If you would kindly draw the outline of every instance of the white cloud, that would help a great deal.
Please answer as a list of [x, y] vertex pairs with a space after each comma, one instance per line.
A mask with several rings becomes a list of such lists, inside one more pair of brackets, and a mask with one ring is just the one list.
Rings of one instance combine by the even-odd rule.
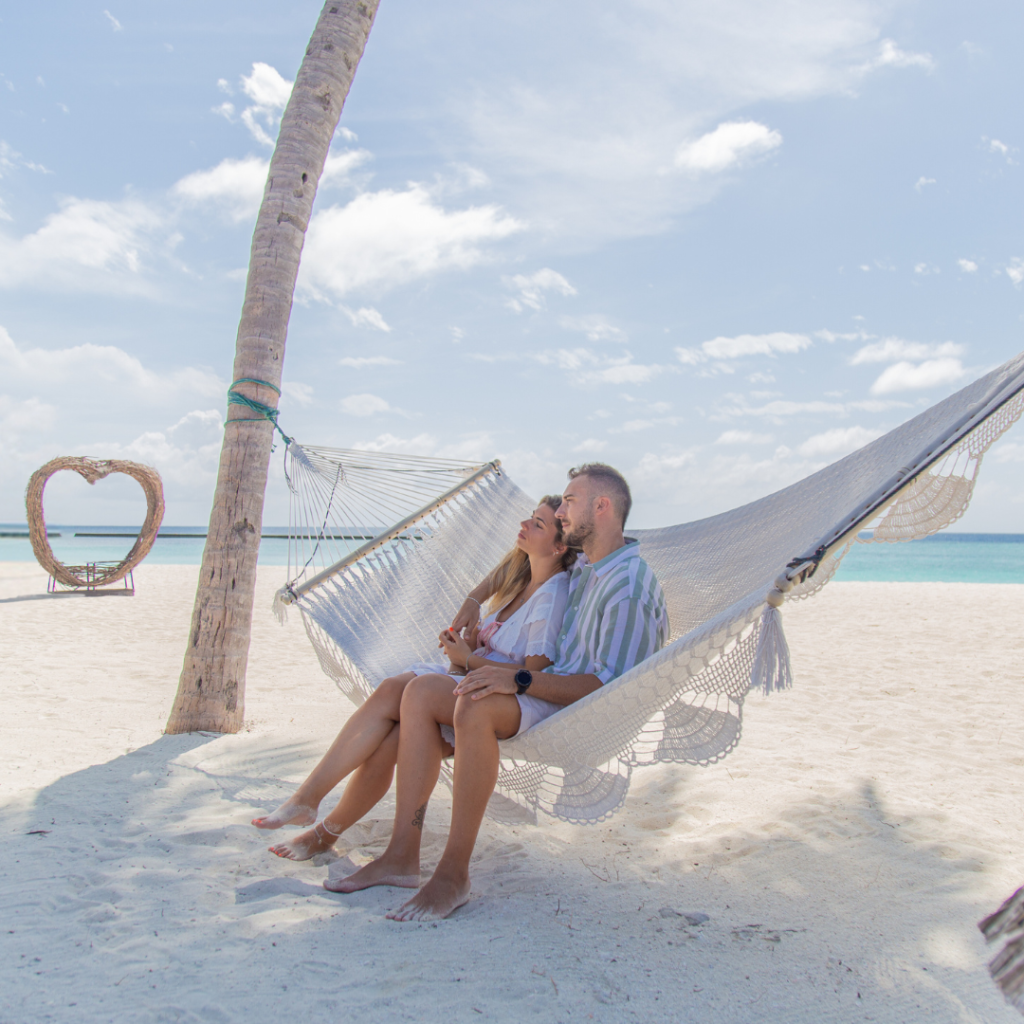
[[931, 344], [907, 341], [896, 337], [891, 337], [866, 345], [853, 354], [850, 360], [851, 365], [881, 362], [892, 362], [900, 360], [919, 360], [956, 357], [964, 354], [964, 346], [950, 342]]
[[[24, 514], [17, 508], [28, 474], [56, 453], [129, 458], [156, 466], [163, 478], [168, 505], [167, 522], [200, 523], [208, 513], [221, 439], [226, 383], [207, 370], [171, 364], [152, 368], [122, 349], [108, 345], [80, 344], [57, 349], [17, 345], [6, 330], [0, 327], [0, 389], [8, 393], [0, 396], [0, 501], [8, 518]], [[103, 515], [117, 515], [102, 488], [94, 497], [90, 491], [86, 512], [69, 510], [66, 519], [95, 514], [102, 518], [83, 521], [119, 522]]]
[[347, 315], [354, 327], [367, 327], [384, 332], [390, 332], [391, 328], [378, 310], [372, 307], [362, 307], [355, 311], [344, 305], [339, 305], [340, 309]]
[[629, 352], [620, 357], [612, 357], [583, 348], [570, 349], [560, 349], [534, 353], [528, 357], [545, 366], [553, 366], [573, 374], [572, 381], [583, 385], [605, 384], [640, 384], [647, 383], [664, 370], [662, 366], [635, 364]]
[[755, 355], [793, 354], [801, 351], [813, 345], [811, 339], [805, 335], [782, 332], [775, 332], [770, 334], [756, 335], [745, 334], [733, 337], [720, 336], [705, 342], [698, 349], [679, 347], [675, 349], [677, 357], [684, 365], [698, 365], [709, 360], [725, 361]]
[[508, 300], [508, 306], [518, 312], [522, 312], [526, 307], [538, 311], [546, 307], [544, 292], [553, 291], [565, 296], [575, 296], [577, 292], [564, 276], [549, 268], [544, 268], [531, 275], [517, 275], [501, 278], [505, 286], [519, 292], [518, 297]]
[[213, 168], [188, 174], [172, 186], [171, 195], [191, 205], [210, 204], [219, 208], [230, 221], [237, 222], [255, 220], [263, 195], [267, 179], [269, 161], [251, 155], [240, 159], [226, 158]]
[[724, 406], [711, 419], [726, 419], [741, 416], [751, 416], [764, 417], [780, 423], [784, 417], [806, 414], [817, 415], [833, 415], [846, 416], [847, 410], [843, 403], [827, 402], [816, 400], [802, 402], [787, 400], [774, 400], [753, 407], [744, 399], [734, 395], [731, 398], [733, 405]]
[[0, 446], [10, 450], [22, 449], [31, 439], [35, 439], [49, 431], [57, 420], [57, 407], [34, 397], [19, 400], [0, 393]]
[[1024, 462], [1024, 444], [1018, 442], [1004, 441], [994, 447], [988, 459], [997, 463], [1001, 463]]
[[938, 267], [925, 262], [921, 262], [915, 265], [914, 270], [915, 274], [926, 276], [938, 274], [941, 272]]
[[102, 201], [67, 198], [62, 200], [58, 212], [49, 215], [37, 231], [17, 239], [0, 232], [0, 289], [28, 285], [49, 290], [56, 288], [114, 290], [139, 293], [153, 290], [142, 274], [142, 258], [155, 245], [155, 235], [163, 225], [163, 217], [157, 210], [138, 200]]
[[[858, 0], [736, 0], [700, 4], [690, 0], [643, 0], [631, 5], [565, 3], [545, 8], [545, 59], [505, 71], [494, 84], [479, 86], [455, 102], [456, 112], [468, 120], [475, 162], [516, 192], [509, 204], [530, 221], [573, 241], [629, 237], [663, 231], [673, 218], [716, 196], [724, 175], [671, 173], [680, 140], [696, 140], [710, 123], [751, 123], [749, 111], [779, 101], [790, 102], [828, 95], [848, 95], [883, 67], [924, 67], [931, 59], [879, 41], [891, 8]], [[532, 53], [537, 38], [530, 18], [516, 24], [501, 18], [480, 33], [453, 81], [480, 79], [476, 72], [482, 60], [522, 48]], [[684, 146], [682, 160], [715, 165], [743, 150], [689, 154]], [[763, 128], [751, 142], [767, 146], [771, 128]], [[573, 47], [559, 46], [557, 40], [572, 37]]]
[[718, 445], [743, 445], [771, 443], [774, 439], [771, 434], [759, 434], [747, 431], [735, 430], [728, 430], [721, 434], [714, 443]]
[[961, 271], [965, 273], [975, 273], [978, 269], [978, 263], [969, 259], [962, 258], [957, 260], [957, 264]]
[[57, 388], [68, 384], [83, 388], [91, 388], [97, 393], [114, 393], [119, 390], [147, 403], [172, 401], [184, 394], [221, 398], [226, 390], [226, 384], [209, 371], [190, 367], [157, 372], [145, 368], [138, 358], [117, 347], [85, 344], [60, 349], [20, 348], [4, 328], [0, 326], [0, 378], [7, 383], [17, 380], [24, 387]]
[[[355, 450], [385, 452], [482, 462], [495, 457], [495, 446], [491, 436], [487, 431], [463, 436], [447, 443], [442, 443], [433, 435], [426, 432], [406, 439], [389, 433], [382, 434], [370, 441], [352, 443]], [[525, 483], [518, 471], [516, 477], [520, 484]], [[501, 456], [506, 469], [509, 462]]]
[[576, 317], [570, 316], [563, 316], [559, 318], [559, 325], [566, 330], [584, 333], [590, 341], [601, 341], [605, 340], [622, 341], [626, 340], [626, 333], [610, 322], [606, 316], [599, 314], [590, 314]]
[[824, 456], [835, 458], [853, 451], [880, 437], [884, 431], [864, 428], [857, 425], [845, 428], [836, 428], [814, 435], [801, 444], [797, 450], [802, 457], [809, 458], [817, 458]]
[[256, 140], [262, 144], [273, 147], [274, 141], [263, 127], [275, 129], [292, 91], [293, 83], [288, 81], [273, 67], [261, 62], [254, 62], [251, 74], [241, 77], [241, 89], [252, 102], [241, 114], [242, 121]]
[[119, 20], [108, 10], [104, 10], [103, 13], [108, 20], [114, 32], [119, 32], [123, 31], [123, 27]]
[[414, 184], [404, 191], [386, 190], [362, 193], [345, 206], [331, 206], [314, 216], [307, 234], [300, 273], [300, 284], [317, 299], [327, 292], [340, 296], [366, 289], [383, 290], [428, 274], [451, 268], [465, 269], [486, 260], [481, 244], [498, 241], [522, 229], [524, 225], [495, 206], [482, 206], [449, 212], [436, 204], [424, 186]]
[[5, 177], [4, 172], [10, 172], [22, 167], [47, 176], [54, 172], [43, 165], [27, 159], [4, 140], [0, 140], [0, 178]]
[[1014, 286], [1019, 288], [1024, 281], [1024, 260], [1020, 257], [1014, 257], [1005, 269]]
[[604, 452], [608, 447], [608, 442], [603, 440], [591, 438], [587, 438], [582, 441], [571, 449], [572, 454], [583, 455], [598, 455]]
[[936, 179], [922, 176], [917, 181], [914, 186], [915, 190], [921, 193], [926, 186], [937, 184]]
[[965, 371], [960, 360], [955, 358], [938, 358], [927, 360], [919, 364], [903, 361], [890, 365], [871, 386], [871, 393], [877, 395], [909, 390], [920, 390], [944, 385], [956, 382], [964, 376]]
[[284, 381], [282, 385], [283, 399], [293, 401], [302, 406], [308, 406], [314, 403], [314, 390], [310, 385], [295, 381]]
[[375, 415], [381, 413], [392, 411], [391, 405], [385, 399], [372, 394], [365, 393], [348, 396], [340, 401], [339, 407], [343, 413], [354, 416], [363, 417]]
[[328, 153], [318, 186], [349, 184], [351, 172], [371, 159], [372, 155], [369, 151], [362, 149], [352, 150], [347, 149], [337, 152], [332, 151]]
[[780, 133], [754, 121], [722, 123], [713, 131], [702, 136], [693, 142], [681, 145], [675, 155], [675, 167], [696, 172], [719, 172], [746, 162], [777, 149], [783, 141]]
[[987, 148], [990, 153], [1004, 158], [1008, 164], [1014, 164], [1015, 162], [1010, 154], [1016, 151], [1016, 147], [1012, 147], [997, 139], [992, 139], [983, 136], [982, 141], [987, 144]]
[[343, 357], [338, 360], [338, 365], [345, 367], [357, 369], [373, 366], [380, 366], [401, 365], [402, 361], [390, 357], [382, 356], [374, 356], [368, 357], [365, 356], [361, 357]]
[[919, 67], [931, 71], [935, 66], [934, 58], [929, 53], [918, 53], [902, 50], [892, 39], [884, 39], [880, 42], [878, 54], [869, 65], [871, 69], [884, 67], [905, 68]]
[[[266, 129], [276, 130], [277, 124], [290, 96], [293, 84], [285, 79], [270, 65], [260, 62], [253, 62], [251, 74], [240, 78], [240, 89], [253, 102], [242, 111], [240, 116], [243, 123], [257, 142], [272, 148], [275, 142]], [[226, 101], [211, 110], [233, 123], [236, 109], [234, 103]], [[218, 88], [230, 95], [234, 94], [230, 84], [223, 78], [217, 81]]]
[[[223, 413], [213, 410], [197, 410], [187, 414], [170, 427], [159, 431], [146, 431], [127, 443], [100, 440], [71, 446], [74, 451], [86, 453], [93, 457], [127, 459], [154, 466], [162, 476], [169, 507], [173, 509], [177, 500], [211, 493], [215, 482], [223, 431]], [[208, 499], [199, 506], [208, 505]]]
[[[213, 168], [192, 172], [175, 183], [170, 190], [172, 197], [191, 205], [209, 205], [218, 209], [229, 221], [237, 223], [256, 220], [268, 176], [269, 160], [250, 155], [242, 158], [226, 158]], [[329, 153], [319, 185], [348, 183], [350, 172], [371, 157], [366, 150], [346, 150], [339, 153]]]

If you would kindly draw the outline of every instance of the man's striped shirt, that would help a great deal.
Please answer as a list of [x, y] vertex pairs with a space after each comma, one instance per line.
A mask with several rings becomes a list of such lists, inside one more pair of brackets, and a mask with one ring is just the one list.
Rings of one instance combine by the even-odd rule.
[[568, 601], [560, 633], [557, 660], [547, 671], [560, 675], [595, 674], [605, 685], [660, 649], [668, 636], [668, 616], [661, 588], [653, 572], [640, 556], [637, 542], [628, 538], [626, 544], [592, 565], [582, 553], [571, 571]]

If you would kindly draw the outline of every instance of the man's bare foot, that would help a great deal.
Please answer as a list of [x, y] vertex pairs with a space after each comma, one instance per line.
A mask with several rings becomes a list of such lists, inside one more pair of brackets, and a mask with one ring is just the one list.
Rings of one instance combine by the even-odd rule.
[[312, 825], [316, 820], [316, 814], [317, 808], [302, 804], [291, 799], [283, 803], [268, 815], [252, 819], [252, 825], [261, 829], [273, 830], [291, 824], [302, 826]]
[[308, 860], [332, 848], [338, 837], [330, 833], [323, 823], [318, 823], [314, 828], [302, 833], [289, 842], [285, 842], [269, 847], [269, 851], [280, 857], [297, 861]]
[[458, 879], [451, 876], [443, 876], [436, 873], [416, 895], [397, 910], [386, 914], [387, 919], [399, 921], [430, 921], [444, 919], [467, 902], [470, 896], [470, 882], [468, 877]]
[[419, 867], [414, 863], [401, 862], [386, 854], [371, 862], [345, 878], [337, 880], [326, 879], [323, 884], [330, 892], [351, 893], [370, 887], [383, 885], [417, 889], [420, 883]]

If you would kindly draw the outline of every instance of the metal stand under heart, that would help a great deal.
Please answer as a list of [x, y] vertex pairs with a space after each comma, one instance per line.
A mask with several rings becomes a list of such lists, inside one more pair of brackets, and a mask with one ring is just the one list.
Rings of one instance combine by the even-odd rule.
[[[156, 539], [164, 512], [162, 480], [155, 469], [135, 462], [119, 460], [104, 460], [69, 456], [52, 459], [33, 474], [26, 490], [26, 509], [31, 543], [38, 562], [54, 580], [66, 587], [94, 589], [122, 580], [148, 555]], [[67, 566], [56, 558], [48, 541], [43, 506], [43, 492], [47, 482], [55, 474], [65, 469], [76, 472], [91, 484], [111, 474], [122, 473], [135, 479], [143, 489], [147, 502], [147, 515], [138, 537], [126, 557], [117, 563], [93, 563], [83, 566]]]

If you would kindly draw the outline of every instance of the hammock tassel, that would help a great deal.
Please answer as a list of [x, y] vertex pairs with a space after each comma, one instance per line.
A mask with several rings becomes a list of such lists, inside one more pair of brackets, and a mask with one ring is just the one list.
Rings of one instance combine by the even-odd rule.
[[785, 599], [782, 583], [788, 591], [794, 584], [785, 577], [780, 577], [775, 587], [766, 597], [767, 604], [761, 618], [760, 631], [752, 672], [751, 687], [761, 689], [765, 694], [792, 687], [792, 678], [789, 649], [783, 630], [780, 608]]
[[285, 586], [276, 591], [272, 603], [272, 610], [281, 625], [285, 625], [287, 618], [288, 605], [294, 600], [294, 595], [289, 586]]

